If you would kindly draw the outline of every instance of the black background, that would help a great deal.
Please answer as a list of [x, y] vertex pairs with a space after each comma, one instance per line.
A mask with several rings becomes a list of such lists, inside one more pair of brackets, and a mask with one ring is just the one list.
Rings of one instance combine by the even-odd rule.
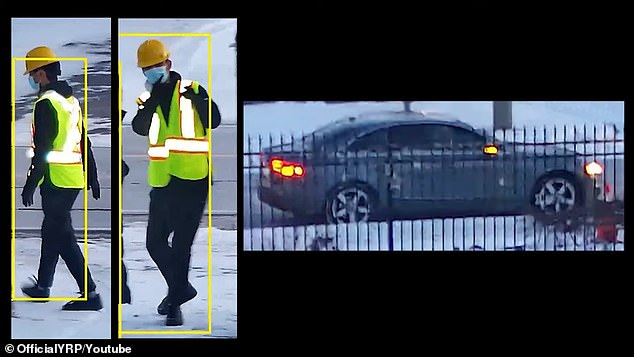
[[[241, 252], [238, 257], [238, 339], [223, 341], [204, 339], [116, 340], [116, 324], [113, 328], [114, 341], [89, 341], [98, 344], [132, 346], [134, 353], [213, 354], [218, 350], [246, 353], [290, 352], [299, 355], [318, 353], [336, 354], [345, 349], [358, 353], [386, 348], [389, 355], [400, 355], [402, 350], [417, 354], [434, 353], [439, 346], [443, 354], [452, 354], [461, 348], [476, 354], [507, 346], [506, 353], [543, 352], [542, 345], [600, 346], [603, 353], [621, 343], [628, 321], [625, 312], [631, 299], [628, 253], [580, 252]], [[624, 8], [577, 4], [560, 8], [534, 3], [503, 7], [485, 2], [473, 2], [437, 9], [425, 4], [388, 8], [386, 4], [360, 5], [348, 9], [314, 2], [275, 8], [269, 5], [240, 11], [214, 11], [214, 3], [202, 18], [238, 17], [238, 132], [243, 131], [241, 101], [304, 100], [627, 100], [631, 58], [625, 34]], [[8, 108], [10, 97], [10, 18], [3, 19], [3, 97]], [[10, 290], [2, 290], [4, 310], [3, 346], [10, 341]], [[2, 286], [10, 287], [10, 241], [3, 243]], [[10, 163], [10, 122], [8, 109], [4, 127], [6, 168]], [[7, 188], [2, 225], [10, 226], [10, 192]], [[117, 133], [113, 130], [113, 172], [118, 172]], [[242, 148], [238, 148], [237, 170], [242, 171]], [[113, 35], [113, 64], [117, 61], [116, 39]], [[118, 77], [113, 73], [112, 86], [116, 88]], [[113, 276], [116, 280], [118, 263], [113, 265]], [[115, 100], [112, 118], [118, 118]], [[242, 202], [242, 189], [238, 189], [238, 202]], [[118, 23], [113, 16], [113, 34]], [[242, 244], [238, 228], [239, 250]], [[117, 311], [113, 306], [113, 322]]]

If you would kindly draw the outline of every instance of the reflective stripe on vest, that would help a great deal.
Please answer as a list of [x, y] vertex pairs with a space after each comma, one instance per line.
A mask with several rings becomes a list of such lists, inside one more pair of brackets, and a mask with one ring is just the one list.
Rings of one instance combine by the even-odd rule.
[[70, 164], [81, 164], [82, 157], [80, 152], [55, 151], [50, 151], [47, 155], [47, 163]]
[[[179, 102], [180, 106], [180, 125], [181, 133], [182, 137], [187, 138], [195, 138], [194, 120], [194, 116], [193, 107], [190, 99], [180, 96]], [[180, 87], [180, 93], [185, 93], [192, 84], [192, 80], [181, 80]]]
[[[192, 153], [209, 153], [209, 144], [207, 138], [196, 138], [195, 129], [195, 118], [193, 106], [191, 101], [183, 96], [180, 96], [179, 100], [180, 110], [179, 120], [181, 137], [167, 137], [165, 145], [171, 152]], [[180, 87], [180, 93], [185, 93], [188, 87], [192, 86], [193, 82], [190, 80], [181, 80]]]
[[188, 139], [168, 137], [166, 140], [165, 146], [172, 152], [191, 153], [209, 153], [209, 143], [207, 139]]
[[157, 145], [160, 128], [160, 119], [157, 113], [155, 112], [152, 117], [151, 123], [148, 136], [149, 142], [148, 155], [151, 160], [163, 160], [169, 157], [169, 151], [167, 147], [162, 145]]
[[[169, 151], [165, 146], [165, 132], [167, 128], [160, 106], [157, 106], [155, 111], [152, 115], [150, 126], [148, 133], [148, 148], [147, 153], [149, 158], [148, 173], [147, 178], [148, 182], [151, 187], [164, 187], [168, 185], [170, 181], [169, 168], [169, 163], [167, 160], [169, 156]], [[144, 109], [144, 104], [151, 96], [150, 92], [146, 91], [139, 95], [136, 101], [140, 110]]]
[[169, 151], [167, 147], [163, 146], [150, 146], [148, 149], [148, 155], [151, 161], [152, 160], [163, 160], [168, 158], [169, 156]]

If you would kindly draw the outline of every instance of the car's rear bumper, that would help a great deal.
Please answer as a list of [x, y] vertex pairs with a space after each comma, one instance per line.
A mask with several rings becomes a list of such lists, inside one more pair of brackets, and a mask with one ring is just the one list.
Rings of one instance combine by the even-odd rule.
[[288, 211], [293, 211], [295, 207], [292, 200], [286, 197], [283, 193], [278, 191], [273, 188], [260, 186], [258, 189], [258, 197], [261, 202], [265, 203], [270, 206], [281, 210]]

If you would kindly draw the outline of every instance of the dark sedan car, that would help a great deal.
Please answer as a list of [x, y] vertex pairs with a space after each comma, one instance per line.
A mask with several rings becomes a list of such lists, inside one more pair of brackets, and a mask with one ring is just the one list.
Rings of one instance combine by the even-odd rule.
[[269, 205], [299, 216], [322, 216], [329, 222], [348, 223], [384, 217], [388, 212], [394, 217], [416, 217], [518, 214], [531, 212], [555, 220], [594, 203], [603, 190], [597, 178], [603, 173], [601, 164], [560, 146], [511, 143], [497, 140], [465, 123], [442, 116], [409, 112], [380, 112], [342, 119], [317, 130], [288, 144], [275, 145], [265, 148], [261, 154], [263, 170], [258, 193], [260, 200]]

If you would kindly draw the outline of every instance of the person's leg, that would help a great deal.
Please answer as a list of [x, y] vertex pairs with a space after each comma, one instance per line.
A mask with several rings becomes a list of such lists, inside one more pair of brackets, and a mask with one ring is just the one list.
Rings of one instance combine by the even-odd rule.
[[124, 250], [124, 246], [125, 245], [121, 244], [121, 255], [122, 263], [121, 261], [122, 275], [122, 283], [121, 287], [122, 291], [122, 301], [120, 301], [124, 304], [127, 304], [131, 303], [131, 295], [129, 287], [127, 281], [127, 270], [124, 262], [123, 261]]
[[[85, 260], [82, 252], [78, 244], [72, 224], [71, 211], [73, 205], [79, 193], [79, 189], [73, 189], [59, 188], [60, 208], [57, 214], [56, 219], [60, 240], [59, 253], [69, 269], [77, 284], [80, 292], [84, 292], [86, 287], [85, 274]], [[87, 284], [88, 292], [92, 292], [96, 290], [96, 285], [93, 280], [89, 269], [87, 269]]]
[[42, 200], [42, 208], [44, 216], [41, 229], [41, 237], [42, 235], [40, 261], [38, 271], [38, 286], [50, 288], [53, 282], [55, 271], [59, 256], [60, 231], [58, 229], [56, 219], [61, 207], [61, 201], [59, 196], [55, 190], [47, 183], [43, 183], [40, 187], [40, 192]]
[[40, 193], [42, 201], [42, 208], [44, 216], [41, 227], [41, 242], [40, 257], [37, 278], [27, 285], [22, 286], [22, 290], [25, 295], [35, 298], [49, 298], [50, 292], [54, 278], [55, 271], [59, 255], [59, 236], [57, 228], [56, 217], [59, 207], [60, 200], [48, 182], [44, 182], [40, 187]]
[[[199, 227], [207, 197], [207, 191], [201, 191], [194, 186], [188, 195], [176, 196], [181, 198], [178, 203], [181, 209], [174, 211], [174, 235], [172, 241], [172, 249], [173, 283], [170, 287], [169, 295], [171, 301], [182, 302], [188, 285], [188, 278], [191, 256], [191, 248]], [[170, 297], [174, 297], [173, 301]]]
[[[168, 237], [171, 232], [170, 221], [171, 221], [167, 191], [166, 187], [162, 188], [153, 188], [150, 193], [150, 199], [149, 214], [146, 238], [146, 247], [150, 256], [156, 264], [165, 279], [169, 286], [170, 274], [171, 256], [170, 251], [171, 249], [168, 244]], [[174, 210], [178, 210], [177, 206]]]
[[182, 315], [180, 311], [180, 305], [194, 297], [191, 293], [188, 277], [191, 255], [191, 248], [201, 220], [208, 194], [207, 181], [205, 180], [187, 182], [178, 180], [174, 184], [172, 195], [173, 205], [181, 208], [174, 213], [174, 235], [172, 241], [172, 258], [173, 279], [169, 287], [168, 300], [170, 304], [166, 320], [166, 325], [182, 325]]
[[65, 262], [79, 289], [81, 297], [86, 297], [86, 300], [71, 301], [65, 304], [62, 308], [64, 310], [72, 310], [77, 311], [90, 310], [94, 311], [102, 309], [102, 303], [99, 295], [96, 291], [96, 285], [91, 275], [90, 270], [85, 265], [85, 260], [82, 252], [77, 242], [72, 224], [71, 211], [73, 205], [80, 191], [79, 189], [53, 188], [59, 191], [60, 203], [60, 208], [56, 217], [60, 239], [59, 254]]

